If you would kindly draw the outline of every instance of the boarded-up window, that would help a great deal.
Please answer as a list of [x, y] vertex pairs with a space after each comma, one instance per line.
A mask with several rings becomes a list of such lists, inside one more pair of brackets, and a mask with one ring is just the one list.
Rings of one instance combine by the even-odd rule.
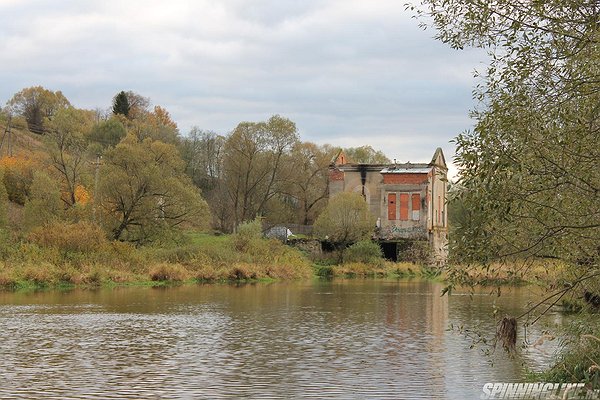
[[389, 193], [388, 196], [388, 220], [395, 220], [396, 218], [396, 194], [394, 193]]
[[412, 194], [412, 220], [418, 221], [420, 218], [420, 209], [421, 203], [420, 194], [414, 193], [416, 194]]
[[399, 195], [400, 209], [400, 220], [404, 221], [408, 220], [408, 210], [409, 196], [407, 193], [403, 193]]

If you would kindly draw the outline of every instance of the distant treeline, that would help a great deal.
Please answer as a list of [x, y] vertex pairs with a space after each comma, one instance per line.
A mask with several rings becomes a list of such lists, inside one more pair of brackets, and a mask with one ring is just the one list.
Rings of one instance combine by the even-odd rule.
[[[209, 229], [231, 232], [241, 223], [261, 216], [271, 223], [312, 224], [327, 202], [328, 167], [341, 148], [301, 141], [295, 123], [277, 114], [265, 121], [239, 123], [231, 132], [220, 134], [195, 127], [182, 135], [166, 109], [160, 106], [151, 107], [150, 99], [130, 91], [117, 92], [108, 109], [87, 110], [75, 108], [60, 91], [54, 92], [39, 86], [24, 89], [14, 95], [0, 114], [1, 126], [31, 131], [20, 138], [13, 136], [12, 155], [2, 149], [0, 167], [5, 195], [14, 206], [3, 205], [4, 213], [10, 208], [7, 224], [26, 233], [58, 221], [69, 222], [88, 221], [99, 225], [111, 239], [138, 242], [153, 241], [180, 227]], [[390, 162], [382, 152], [364, 146], [344, 149], [349, 158], [356, 162]]]

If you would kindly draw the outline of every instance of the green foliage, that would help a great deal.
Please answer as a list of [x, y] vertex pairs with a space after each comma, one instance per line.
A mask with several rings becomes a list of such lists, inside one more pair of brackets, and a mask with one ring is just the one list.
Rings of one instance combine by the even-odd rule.
[[473, 113], [477, 123], [473, 132], [466, 132], [456, 137], [457, 151], [456, 163], [460, 170], [458, 196], [467, 211], [456, 229], [455, 253], [463, 256], [465, 261], [482, 261], [511, 256], [544, 256], [559, 257], [575, 264], [584, 261], [598, 269], [600, 230], [597, 195], [600, 188], [600, 176], [597, 172], [596, 161], [600, 155], [598, 136], [600, 129], [600, 92], [597, 78], [600, 74], [600, 45], [596, 21], [597, 3], [585, 1], [554, 1], [537, 2], [528, 7], [506, 0], [493, 2], [479, 1], [472, 2], [427, 0], [422, 2], [424, 13], [431, 17], [439, 38], [455, 47], [474, 45], [489, 49], [491, 62], [476, 93], [477, 100], [485, 101], [485, 107]]
[[600, 338], [597, 336], [600, 329], [596, 315], [580, 316], [574, 320], [566, 327], [567, 335], [563, 340], [563, 349], [556, 362], [552, 367], [542, 373], [535, 376], [534, 379], [539, 381], [556, 382], [584, 382], [596, 389], [600, 389], [600, 371], [598, 368], [600, 361]]
[[101, 122], [94, 126], [89, 133], [89, 140], [93, 142], [98, 143], [104, 148], [116, 146], [126, 135], [126, 130], [124, 125], [116, 118], [112, 118]]
[[104, 223], [111, 232], [114, 239], [140, 242], [155, 239], [167, 230], [184, 225], [200, 227], [207, 227], [210, 221], [208, 207], [198, 191], [192, 186], [183, 173], [183, 163], [175, 147], [158, 141], [145, 140], [140, 143], [134, 136], [129, 136], [105, 154], [106, 165], [102, 170], [99, 188], [104, 214]]
[[0, 168], [0, 231], [7, 227], [8, 211], [8, 200], [9, 202], [8, 194], [5, 187], [3, 183], [3, 172]]
[[347, 148], [343, 149], [350, 163], [377, 164], [386, 164], [391, 163], [389, 159], [383, 152], [378, 150], [374, 150], [371, 146], [367, 145], [353, 148]]
[[381, 262], [383, 254], [379, 244], [370, 240], [362, 240], [351, 245], [346, 251], [344, 258], [344, 262], [355, 262], [371, 264], [376, 264]]
[[[474, 131], [461, 133], [455, 140], [457, 148], [455, 162], [459, 169], [457, 200], [464, 208], [454, 227], [451, 252], [455, 259], [468, 263], [482, 262], [489, 268], [492, 261], [541, 258], [561, 260], [567, 264], [570, 278], [559, 285], [567, 290], [560, 297], [579, 288], [598, 288], [600, 272], [600, 205], [599, 201], [600, 183], [597, 162], [600, 157], [600, 79], [600, 36], [597, 1], [577, 0], [555, 0], [528, 2], [498, 1], [422, 0], [420, 11], [438, 29], [437, 38], [456, 48], [475, 46], [488, 49], [490, 62], [474, 94], [481, 107], [472, 113], [476, 123]], [[598, 384], [598, 338], [581, 343], [582, 332], [571, 332], [570, 337], [577, 339], [565, 345], [563, 356], [549, 374], [549, 380], [577, 381], [586, 380]], [[457, 268], [452, 268], [449, 276], [464, 277]]]
[[338, 262], [342, 262], [346, 248], [351, 244], [359, 241], [368, 239], [372, 236], [375, 226], [375, 218], [369, 211], [368, 206], [360, 194], [354, 193], [344, 192], [338, 194], [330, 199], [329, 203], [315, 222], [313, 234], [322, 239], [333, 243], [338, 248]]
[[129, 115], [130, 108], [129, 101], [127, 95], [124, 91], [120, 91], [113, 99], [112, 111], [114, 115], [122, 114], [126, 117], [130, 116]]
[[53, 92], [40, 86], [26, 88], [15, 94], [8, 103], [11, 112], [19, 116], [23, 116], [26, 120], [30, 131], [39, 134], [44, 133], [47, 121], [53, 117], [60, 110], [69, 107], [70, 103], [60, 91]]
[[240, 222], [250, 220], [259, 215], [264, 215], [270, 199], [283, 193], [285, 178], [290, 171], [285, 164], [285, 157], [298, 140], [297, 129], [294, 123], [286, 118], [276, 115], [265, 122], [243, 122], [239, 124], [225, 142], [223, 159], [224, 179], [223, 184], [227, 192], [225, 196], [233, 213], [233, 226], [237, 226]]
[[331, 265], [326, 265], [316, 264], [312, 266], [314, 267], [315, 275], [321, 278], [332, 278], [334, 277], [334, 273], [333, 269]]
[[63, 198], [68, 207], [75, 206], [78, 200], [77, 195], [77, 189], [84, 183], [86, 176], [85, 152], [86, 146], [85, 136], [91, 128], [93, 113], [83, 110], [79, 110], [72, 107], [68, 107], [57, 112], [50, 124], [50, 128], [46, 135], [46, 142], [52, 165], [59, 175], [62, 181], [61, 187], [66, 195]]
[[317, 219], [314, 225], [314, 234], [320, 238], [326, 240], [342, 245], [348, 245], [352, 243], [367, 239], [372, 235], [375, 225], [375, 218], [369, 211], [368, 207], [362, 196], [356, 193], [351, 193], [343, 192], [331, 198], [328, 205]]
[[46, 225], [58, 220], [62, 216], [63, 210], [60, 191], [57, 182], [44, 172], [40, 171], [35, 171], [30, 192], [31, 192], [29, 200], [25, 202], [24, 215], [24, 224], [26, 230], [30, 230], [36, 227]]
[[257, 218], [252, 221], [243, 223], [239, 225], [236, 232], [232, 236], [232, 243], [235, 250], [242, 252], [247, 252], [254, 247], [255, 247], [258, 242], [262, 240], [262, 227], [260, 219]]

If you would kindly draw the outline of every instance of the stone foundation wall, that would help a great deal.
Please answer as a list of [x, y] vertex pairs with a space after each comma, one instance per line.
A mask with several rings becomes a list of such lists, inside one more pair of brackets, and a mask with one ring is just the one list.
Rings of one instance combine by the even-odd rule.
[[294, 247], [302, 251], [303, 251], [312, 256], [318, 256], [322, 254], [322, 249], [320, 241], [315, 239], [298, 239], [290, 238], [287, 242], [288, 246]]

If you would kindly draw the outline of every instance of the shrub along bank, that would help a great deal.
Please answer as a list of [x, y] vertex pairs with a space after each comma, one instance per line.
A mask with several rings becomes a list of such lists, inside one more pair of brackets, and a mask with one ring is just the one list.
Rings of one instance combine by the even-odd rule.
[[212, 282], [291, 279], [317, 277], [437, 277], [439, 273], [412, 263], [395, 263], [383, 260], [378, 244], [368, 241], [361, 241], [349, 247], [345, 252], [344, 262], [339, 264], [337, 254], [316, 256], [283, 244], [276, 240], [262, 238], [259, 222], [251, 222], [240, 226], [237, 233], [230, 235], [217, 235], [189, 231], [184, 233], [179, 233], [151, 245], [137, 246], [131, 243], [108, 240], [99, 227], [89, 222], [57, 222], [33, 229], [26, 237], [13, 236], [0, 230], [0, 287], [7, 289], [66, 286], [85, 286], [138, 284], [157, 285], [181, 282]]
[[[259, 222], [242, 224], [235, 235], [217, 235], [190, 231], [174, 234], [150, 245], [142, 245], [108, 240], [102, 230], [91, 222], [80, 221], [75, 223], [57, 222], [33, 229], [26, 237], [17, 237], [0, 229], [0, 288], [16, 288], [82, 285], [139, 284], [159, 285], [168, 282], [199, 282], [294, 279], [316, 276], [321, 277], [395, 278], [414, 277], [443, 280], [448, 278], [445, 271], [420, 264], [405, 262], [391, 262], [383, 259], [379, 245], [368, 240], [360, 241], [345, 249], [342, 263], [337, 252], [317, 254], [287, 246], [276, 240], [262, 238]], [[462, 271], [462, 277], [450, 276], [453, 282], [461, 281], [466, 285], [486, 285], [559, 282], [561, 267], [547, 263], [525, 264], [514, 263], [510, 265], [468, 266], [462, 269], [452, 268], [451, 272]]]
[[0, 286], [7, 288], [72, 285], [128, 284], [134, 283], [159, 284], [166, 282], [289, 279], [305, 278], [313, 275], [310, 261], [298, 251], [279, 242], [244, 233], [225, 236], [214, 236], [209, 234], [193, 233], [182, 234], [151, 246], [136, 246], [130, 243], [108, 241], [95, 225], [85, 222], [73, 223], [56, 223], [34, 230], [24, 239], [14, 239], [4, 232], [0, 247]]

